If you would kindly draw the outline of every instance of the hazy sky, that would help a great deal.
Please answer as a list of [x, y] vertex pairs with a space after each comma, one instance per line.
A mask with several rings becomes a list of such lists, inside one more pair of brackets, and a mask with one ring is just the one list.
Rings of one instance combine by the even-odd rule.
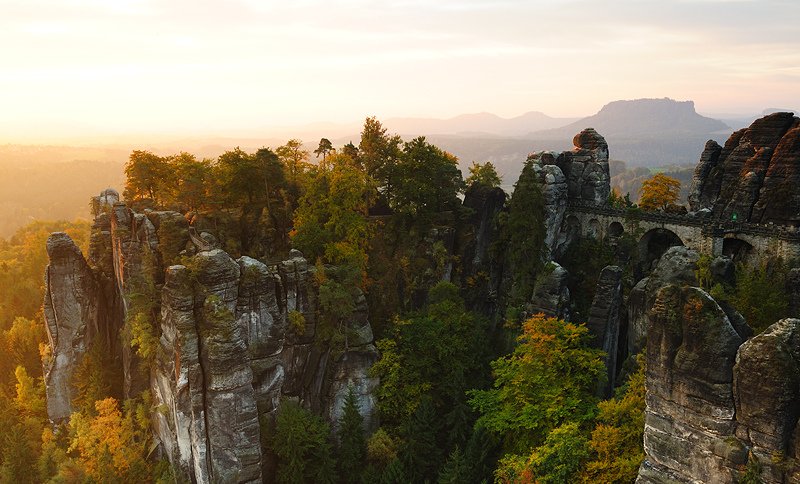
[[708, 113], [754, 113], [768, 107], [795, 108], [800, 105], [800, 1], [741, 0], [573, 1], [406, 0], [390, 1], [236, 0], [227, 2], [200, 0], [0, 0], [0, 140], [100, 133], [156, 132], [233, 134], [273, 125], [291, 125], [318, 121], [351, 122], [369, 115], [448, 117], [462, 113], [486, 111], [509, 117], [536, 110], [555, 116], [589, 115], [611, 100], [658, 96], [695, 101], [698, 111]]

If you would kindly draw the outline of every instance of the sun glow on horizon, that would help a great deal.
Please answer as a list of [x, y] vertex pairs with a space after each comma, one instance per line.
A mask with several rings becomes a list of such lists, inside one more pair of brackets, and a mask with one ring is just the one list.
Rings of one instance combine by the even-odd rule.
[[151, 133], [207, 133], [232, 134], [321, 121], [356, 122], [368, 114], [383, 117], [449, 117], [464, 113], [486, 111], [507, 117], [538, 110], [552, 116], [590, 115], [611, 100], [667, 96], [695, 102], [699, 112], [755, 113], [769, 107], [796, 108], [800, 83], [800, 41], [795, 33], [800, 6], [797, 2], [712, 0], [591, 2], [446, 0], [439, 2], [403, 1], [369, 2], [365, 0], [273, 2], [242, 0], [231, 2], [58, 0], [2, 1], [0, 72], [0, 142], [27, 139]]

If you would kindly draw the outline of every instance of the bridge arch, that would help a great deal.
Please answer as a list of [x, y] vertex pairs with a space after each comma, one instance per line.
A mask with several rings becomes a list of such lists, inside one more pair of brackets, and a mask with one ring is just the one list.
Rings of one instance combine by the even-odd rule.
[[676, 246], [681, 246], [685, 245], [681, 238], [673, 231], [665, 228], [660, 227], [651, 229], [644, 234], [639, 241], [638, 245], [639, 261], [644, 272], [649, 272], [652, 268], [653, 263], [659, 259], [669, 248]]
[[625, 231], [624, 227], [619, 221], [614, 221], [609, 224], [608, 229], [608, 235], [612, 237], [619, 237], [623, 235]]
[[723, 239], [722, 254], [732, 258], [736, 262], [741, 262], [746, 263], [754, 253], [754, 246], [749, 242], [740, 238], [734, 237], [726, 237]]

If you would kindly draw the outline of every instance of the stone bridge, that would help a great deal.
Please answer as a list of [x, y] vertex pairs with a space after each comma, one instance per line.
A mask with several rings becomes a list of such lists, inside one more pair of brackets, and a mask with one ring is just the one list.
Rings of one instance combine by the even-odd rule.
[[620, 237], [626, 234], [633, 236], [638, 242], [638, 255], [645, 266], [658, 258], [671, 246], [680, 245], [711, 255], [726, 255], [750, 265], [755, 265], [776, 256], [788, 260], [800, 258], [800, 227], [736, 222], [723, 222], [707, 217], [649, 212], [633, 209], [622, 209], [582, 202], [569, 202], [565, 213], [562, 231], [594, 238]]

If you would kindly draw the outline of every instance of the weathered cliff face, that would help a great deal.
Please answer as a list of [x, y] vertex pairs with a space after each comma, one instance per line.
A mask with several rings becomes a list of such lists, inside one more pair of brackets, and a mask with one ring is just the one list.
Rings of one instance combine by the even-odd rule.
[[[354, 287], [357, 308], [346, 323], [349, 330], [343, 348], [330, 344], [319, 331], [320, 317], [313, 269], [299, 251], [291, 251], [288, 259], [271, 266], [244, 255], [236, 261], [199, 235], [197, 244], [187, 244], [190, 234], [184, 217], [174, 212], [136, 213], [112, 197], [101, 195], [90, 244], [90, 266], [66, 234], [53, 234], [48, 243], [49, 260], [46, 311], [52, 353], [47, 374], [48, 412], [53, 421], [62, 421], [72, 413], [72, 377], [84, 354], [99, 336], [109, 334], [116, 343], [117, 360], [125, 379], [125, 397], [149, 390], [154, 397], [153, 432], [163, 452], [182, 479], [199, 482], [272, 482], [270, 457], [262, 447], [261, 425], [271, 426], [282, 398], [292, 398], [336, 425], [349, 389], [354, 388], [367, 429], [377, 427], [373, 391], [378, 381], [367, 373], [377, 358], [364, 295]], [[160, 294], [160, 314], [155, 315], [160, 343], [152, 362], [144, 360], [119, 336], [137, 293], [148, 279]], [[185, 265], [171, 265], [181, 255]]]
[[559, 152], [546, 151], [534, 153], [528, 156], [528, 161], [532, 161], [541, 185], [545, 203], [546, 251], [546, 259], [558, 253], [566, 241], [567, 231], [561, 230], [568, 201], [600, 205], [606, 203], [610, 192], [610, 180], [608, 160], [609, 155], [608, 146], [604, 138], [592, 128], [588, 128], [575, 135], [573, 142], [575, 148], [570, 151]]
[[47, 250], [50, 262], [45, 273], [45, 283], [46, 289], [44, 307], [47, 334], [51, 351], [44, 362], [45, 382], [48, 396], [47, 401], [47, 411], [50, 419], [57, 423], [68, 419], [73, 410], [72, 402], [77, 394], [72, 376], [92, 341], [99, 331], [98, 324], [101, 302], [95, 297], [98, 292], [98, 286], [94, 274], [85, 260], [80, 250], [68, 235], [62, 232], [52, 233], [47, 242]]
[[800, 179], [800, 119], [791, 113], [784, 112], [771, 114], [755, 121], [751, 126], [733, 133], [723, 147], [712, 141], [708, 141], [696, 168], [689, 198], [691, 211], [710, 210], [715, 218], [730, 220], [735, 213], [737, 220], [757, 223], [796, 224], [800, 222], [800, 193], [795, 189]]
[[698, 482], [727, 483], [738, 482], [747, 470], [760, 474], [761, 482], [770, 483], [794, 482], [800, 476], [794, 456], [797, 452], [797, 424], [800, 410], [800, 320], [786, 319], [774, 324], [763, 333], [749, 340], [725, 312], [707, 293], [696, 287], [671, 285], [659, 289], [650, 312], [647, 336], [647, 404], [644, 443], [646, 458], [640, 469], [638, 483]]
[[490, 188], [479, 184], [475, 184], [466, 191], [463, 206], [471, 211], [470, 215], [458, 232], [456, 252], [460, 261], [460, 284], [467, 292], [465, 299], [470, 309], [491, 318], [497, 315], [498, 307], [497, 301], [504, 274], [502, 261], [498, 259], [500, 255], [489, 250], [491, 246], [498, 238], [497, 217], [505, 207], [506, 195], [501, 188]]
[[552, 317], [569, 320], [570, 293], [567, 284], [568, 273], [563, 267], [554, 262], [550, 262], [536, 282], [531, 299], [526, 308], [526, 312], [531, 315], [539, 313]]
[[598, 390], [603, 397], [609, 396], [616, 383], [618, 346], [619, 342], [621, 318], [623, 309], [622, 278], [624, 270], [617, 266], [607, 266], [601, 272], [587, 322], [586, 324], [593, 337], [592, 345], [606, 353], [605, 362], [607, 370], [607, 379], [605, 384]]
[[706, 479], [710, 482], [731, 482], [737, 467], [745, 462], [746, 456], [739, 448], [725, 440], [735, 430], [735, 416], [732, 374], [737, 350], [742, 341], [721, 309], [709, 295], [697, 288], [673, 285], [660, 289], [653, 307], [649, 313], [650, 323], [648, 328], [646, 370], [647, 404], [644, 445], [647, 456], [640, 472], [638, 482], [667, 482], [671, 477], [680, 482], [689, 482], [698, 478]]

